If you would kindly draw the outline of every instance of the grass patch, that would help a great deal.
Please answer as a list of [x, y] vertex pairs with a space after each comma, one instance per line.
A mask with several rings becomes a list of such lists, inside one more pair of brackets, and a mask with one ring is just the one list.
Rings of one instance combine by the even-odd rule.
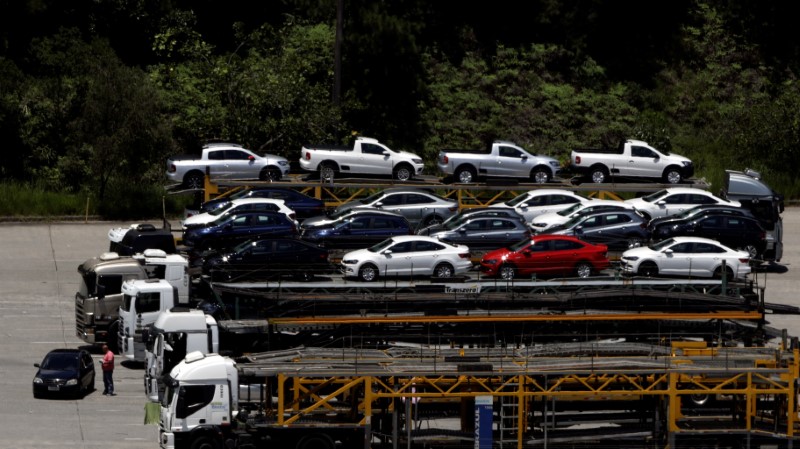
[[[87, 196], [73, 193], [52, 192], [36, 186], [12, 182], [0, 183], [0, 216], [15, 217], [42, 216], [59, 216], [86, 215]], [[95, 214], [90, 209], [89, 215]]]

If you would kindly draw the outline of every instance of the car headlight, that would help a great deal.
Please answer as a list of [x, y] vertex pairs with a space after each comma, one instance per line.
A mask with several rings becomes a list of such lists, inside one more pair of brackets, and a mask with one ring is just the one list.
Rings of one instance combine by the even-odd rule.
[[546, 223], [532, 223], [531, 226], [534, 227], [538, 228], [542, 228], [546, 227]]
[[636, 261], [640, 258], [637, 256], [624, 256], [620, 258], [623, 260], [630, 261]]
[[693, 163], [690, 161], [682, 161], [682, 165], [685, 166], [689, 166]]
[[560, 162], [556, 161], [550, 161], [549, 164], [550, 166], [555, 167], [560, 167]]
[[78, 382], [77, 379], [69, 379], [65, 384], [65, 385], [70, 386], [77, 385]]
[[36, 384], [43, 384], [42, 378], [36, 377], [33, 379], [33, 383]]
[[289, 165], [288, 161], [278, 161], [278, 164], [281, 166], [285, 166]]
[[424, 163], [422, 159], [418, 158], [412, 158], [412, 162], [416, 164], [422, 164]]
[[486, 260], [483, 260], [482, 263], [489, 265], [493, 265], [497, 264], [498, 261], [495, 259], [490, 259]]
[[342, 260], [342, 264], [349, 265], [354, 265], [358, 263], [358, 260]]

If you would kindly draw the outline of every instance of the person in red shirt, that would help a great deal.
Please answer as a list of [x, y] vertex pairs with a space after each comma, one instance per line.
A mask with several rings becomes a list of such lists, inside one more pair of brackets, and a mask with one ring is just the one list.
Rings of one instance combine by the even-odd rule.
[[100, 362], [102, 366], [104, 387], [103, 395], [115, 396], [113, 379], [114, 361], [114, 353], [109, 349], [107, 345], [103, 345], [102, 349], [104, 353], [104, 357]]

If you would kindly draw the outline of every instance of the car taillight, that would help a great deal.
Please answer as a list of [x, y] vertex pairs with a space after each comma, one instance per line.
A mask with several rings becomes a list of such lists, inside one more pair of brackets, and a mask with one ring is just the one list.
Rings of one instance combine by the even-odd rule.
[[469, 259], [470, 257], [470, 253], [466, 252], [468, 253], [459, 253], [459, 257], [463, 259]]
[[447, 209], [451, 212], [456, 212], [458, 210], [458, 206], [454, 206]]
[[760, 232], [760, 236], [759, 239], [762, 240], [766, 240], [767, 237], [766, 232], [762, 232], [761, 234]]
[[750, 259], [748, 258], [740, 258], [738, 259], [741, 264], [749, 264]]
[[448, 164], [449, 162], [449, 157], [446, 155], [445, 154], [442, 158], [443, 165], [444, 164]]
[[172, 173], [176, 172], [176, 168], [175, 164], [170, 164], [168, 171], [171, 173]]
[[310, 160], [311, 158], [311, 154], [308, 150], [305, 155], [306, 160]]
[[581, 158], [580, 156], [576, 156], [575, 159], [575, 164], [580, 164], [581, 162]]

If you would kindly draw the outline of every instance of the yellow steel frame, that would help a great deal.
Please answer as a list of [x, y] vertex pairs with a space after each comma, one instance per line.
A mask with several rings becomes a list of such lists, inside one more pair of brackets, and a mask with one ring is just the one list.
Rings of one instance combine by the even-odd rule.
[[[752, 367], [731, 366], [711, 373], [692, 367], [696, 359], [717, 356], [716, 348], [701, 348], [679, 356], [674, 351], [670, 360], [686, 368], [672, 369], [627, 370], [618, 368], [604, 370], [600, 364], [597, 369], [553, 372], [534, 372], [512, 373], [496, 367], [490, 374], [448, 373], [429, 375], [387, 375], [372, 373], [349, 375], [304, 374], [289, 367], [286, 374], [278, 374], [277, 426], [289, 426], [310, 415], [335, 414], [340, 404], [357, 404], [348, 416], [354, 417], [347, 425], [368, 426], [378, 401], [388, 399], [411, 400], [419, 405], [426, 401], [457, 401], [478, 396], [513, 397], [520, 408], [517, 414], [517, 447], [522, 449], [527, 421], [527, 408], [532, 400], [578, 399], [585, 400], [636, 400], [647, 396], [660, 398], [668, 405], [667, 430], [672, 435], [701, 431], [711, 435], [720, 429], [703, 429], [695, 425], [690, 428], [680, 425], [691, 418], [681, 415], [681, 397], [693, 395], [739, 395], [746, 399], [740, 427], [726, 428], [722, 432], [757, 432], [755, 424], [767, 421], [773, 427], [770, 436], [794, 440], [798, 428], [797, 389], [798, 369], [798, 350], [794, 350], [772, 359], [755, 360]], [[760, 417], [755, 406], [759, 397], [780, 398], [785, 405], [780, 416]]]

